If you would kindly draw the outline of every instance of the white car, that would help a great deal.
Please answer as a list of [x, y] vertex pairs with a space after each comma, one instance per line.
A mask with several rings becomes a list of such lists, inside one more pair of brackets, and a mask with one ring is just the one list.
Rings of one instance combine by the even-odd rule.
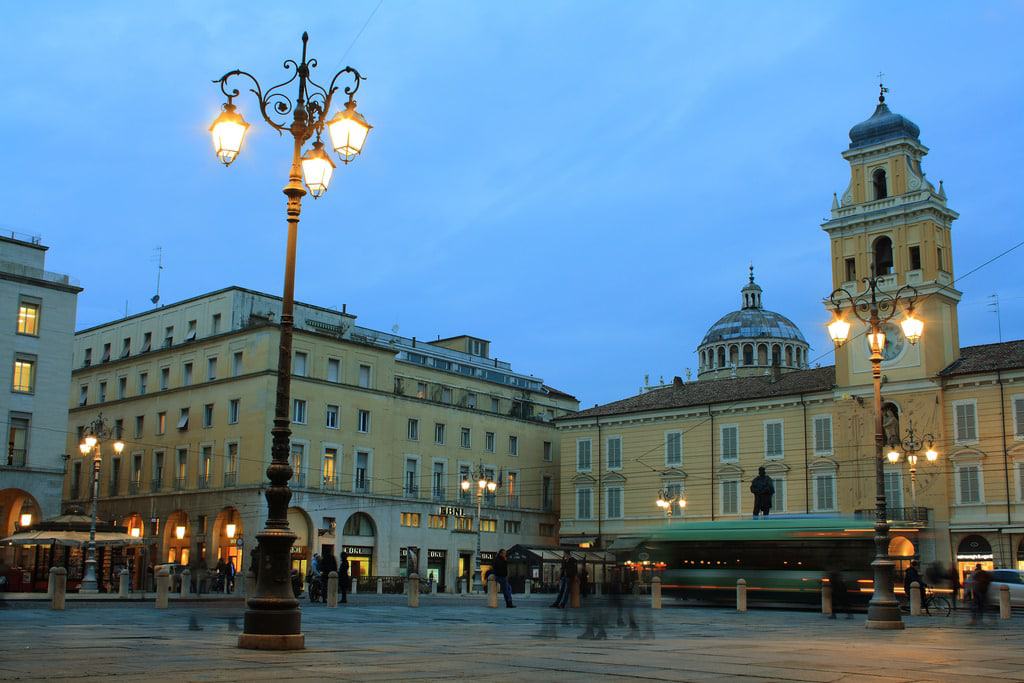
[[1024, 607], [1024, 571], [1015, 569], [995, 569], [990, 572], [992, 576], [992, 581], [989, 588], [989, 601], [993, 604], [998, 604], [1001, 586], [1006, 585], [1009, 591], [1011, 606], [1019, 606]]

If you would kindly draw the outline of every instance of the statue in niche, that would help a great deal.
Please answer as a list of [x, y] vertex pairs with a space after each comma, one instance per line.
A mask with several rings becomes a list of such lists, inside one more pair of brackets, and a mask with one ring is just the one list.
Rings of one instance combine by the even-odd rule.
[[885, 444], [892, 445], [897, 445], [901, 443], [902, 439], [900, 428], [899, 410], [896, 405], [889, 403], [884, 403], [882, 410], [882, 422]]

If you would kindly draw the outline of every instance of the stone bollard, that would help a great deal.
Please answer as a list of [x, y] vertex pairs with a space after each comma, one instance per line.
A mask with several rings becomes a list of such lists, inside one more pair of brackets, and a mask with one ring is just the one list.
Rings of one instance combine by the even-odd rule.
[[746, 580], [741, 578], [737, 581], [736, 594], [736, 608], [738, 612], [747, 612]]
[[999, 609], [1000, 619], [1011, 619], [1011, 607], [1009, 587], [1004, 584], [999, 586]]
[[468, 579], [463, 578], [461, 582], [461, 593], [464, 595], [468, 593], [469, 592], [468, 583]]
[[335, 570], [328, 573], [327, 590], [327, 603], [328, 607], [335, 608], [338, 604], [338, 574]]
[[416, 573], [412, 573], [408, 578], [406, 584], [406, 588], [408, 595], [408, 606], [412, 608], [418, 608], [420, 595], [419, 590], [419, 575]]
[[376, 583], [376, 591], [378, 595], [382, 595], [383, 593], [383, 579], [379, 577], [378, 576]]
[[527, 579], [524, 584], [524, 595], [528, 597], [531, 596], [532, 580]]
[[67, 570], [62, 567], [51, 567], [49, 574], [48, 588], [51, 598], [51, 609], [56, 610], [65, 610], [66, 586]]
[[157, 609], [164, 609], [168, 608], [169, 600], [170, 579], [168, 567], [161, 567], [157, 569], [156, 578], [156, 603], [155, 605]]
[[181, 575], [180, 596], [185, 597], [191, 593], [191, 571], [187, 568], [183, 570]]
[[910, 588], [910, 593], [909, 597], [910, 601], [910, 616], [921, 616], [921, 597], [920, 584], [916, 581], [911, 583]]
[[572, 608], [580, 608], [581, 603], [580, 602], [581, 597], [579, 577], [574, 577], [571, 579], [570, 592], [570, 602], [569, 606]]
[[127, 569], [122, 569], [119, 574], [119, 598], [125, 599], [129, 597], [129, 574]]
[[432, 580], [431, 583], [431, 594], [436, 595], [438, 592], [438, 582]]
[[602, 583], [600, 582], [595, 582], [594, 585], [594, 595], [597, 596], [601, 596], [602, 594]]
[[257, 580], [255, 572], [251, 569], [246, 572], [244, 580], [244, 594], [247, 596], [255, 595], [256, 591], [256, 584]]
[[821, 612], [825, 615], [832, 615], [833, 611], [832, 602], [832, 587], [830, 582], [823, 581], [821, 589]]
[[656, 576], [652, 578], [651, 587], [651, 605], [652, 609], [662, 609], [662, 582], [661, 577]]
[[357, 577], [351, 577], [351, 584], [350, 593], [355, 596], [358, 592], [358, 581]]
[[494, 576], [492, 575], [487, 578], [487, 604], [488, 608], [498, 608], [498, 600], [497, 583]]

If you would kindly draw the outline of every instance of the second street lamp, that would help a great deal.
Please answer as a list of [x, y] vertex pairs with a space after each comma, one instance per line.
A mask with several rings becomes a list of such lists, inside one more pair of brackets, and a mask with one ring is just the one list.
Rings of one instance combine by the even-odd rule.
[[87, 429], [79, 447], [81, 454], [87, 457], [91, 452], [93, 460], [90, 531], [83, 576], [79, 592], [84, 593], [98, 593], [98, 584], [96, 566], [96, 538], [97, 511], [99, 487], [99, 477], [102, 459], [101, 446], [104, 441], [113, 441], [113, 450], [116, 455], [120, 455], [125, 446], [119, 433], [114, 433], [100, 415]]
[[663, 489], [659, 494], [656, 505], [664, 511], [666, 516], [666, 523], [670, 523], [675, 508], [678, 506], [680, 516], [682, 516], [687, 504], [686, 500], [681, 493], [673, 494], [668, 489]]
[[[495, 481], [487, 472], [481, 464], [478, 469], [477, 478], [477, 528], [476, 551], [474, 561], [474, 570], [472, 590], [476, 592], [482, 591], [481, 560], [482, 510], [482, 503], [485, 493], [492, 496], [500, 485], [499, 481]], [[467, 494], [472, 487], [470, 479], [464, 479], [460, 485], [463, 492]]]
[[[326, 88], [311, 79], [311, 69], [317, 66], [316, 59], [307, 59], [308, 34], [303, 32], [301, 61], [285, 60], [284, 68], [295, 72], [288, 80], [264, 91], [254, 76], [242, 70], [232, 70], [216, 80], [227, 99], [222, 112], [210, 128], [216, 155], [223, 164], [230, 165], [240, 152], [248, 126], [232, 101], [240, 92], [227, 84], [236, 77], [249, 80], [263, 120], [279, 133], [290, 132], [293, 144], [288, 182], [284, 188], [288, 229], [280, 327], [280, 338], [271, 453], [272, 461], [266, 470], [270, 483], [265, 494], [268, 510], [265, 528], [257, 534], [259, 570], [255, 594], [248, 597], [243, 632], [239, 638], [238, 647], [252, 649], [302, 649], [304, 645], [299, 604], [292, 591], [290, 579], [290, 550], [296, 535], [289, 529], [287, 514], [291, 493], [288, 483], [294, 473], [289, 462], [290, 440], [289, 414], [296, 244], [302, 197], [307, 193], [302, 180], [315, 200], [328, 190], [335, 166], [324, 150], [321, 137], [325, 126], [331, 126], [330, 133], [344, 164], [352, 161], [361, 151], [370, 127], [356, 110], [354, 96], [363, 78], [353, 67], [346, 67], [335, 74]], [[343, 88], [348, 98], [344, 112], [339, 112], [328, 125], [327, 119], [341, 77], [352, 77], [353, 84]], [[284, 94], [283, 89], [293, 83], [298, 86], [294, 100]], [[315, 141], [309, 151], [303, 154], [303, 147], [311, 138]], [[343, 141], [334, 137], [334, 124], [339, 126], [338, 135], [345, 134]]]
[[906, 457], [911, 478], [911, 498], [913, 515], [918, 515], [916, 496], [916, 477], [919, 454], [924, 449], [927, 462], [934, 462], [939, 458], [934, 446], [934, 437], [931, 433], [921, 435], [916, 432], [911, 421], [908, 425], [906, 434], [901, 441], [895, 441], [890, 444], [890, 450], [887, 454], [888, 461], [895, 464], [900, 460], [901, 450]]

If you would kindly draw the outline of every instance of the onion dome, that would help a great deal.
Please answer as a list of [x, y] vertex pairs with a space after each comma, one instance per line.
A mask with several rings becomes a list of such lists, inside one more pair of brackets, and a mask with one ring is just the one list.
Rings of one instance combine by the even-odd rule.
[[849, 148], [854, 149], [866, 147], [892, 140], [908, 138], [920, 143], [919, 136], [920, 130], [918, 126], [904, 116], [892, 112], [885, 103], [884, 93], [886, 88], [879, 97], [879, 102], [874, 112], [870, 118], [855, 125], [849, 132], [850, 142]]

